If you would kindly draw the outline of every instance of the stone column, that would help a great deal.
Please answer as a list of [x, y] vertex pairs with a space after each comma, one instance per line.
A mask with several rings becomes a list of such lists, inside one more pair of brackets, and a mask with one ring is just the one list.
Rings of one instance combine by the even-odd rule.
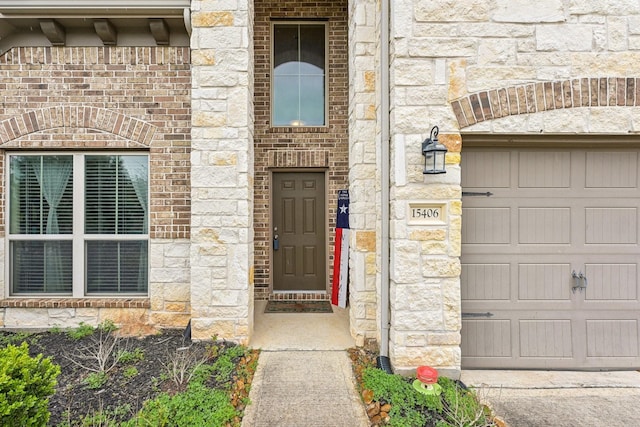
[[191, 276], [192, 338], [197, 339], [210, 339], [214, 336], [246, 344], [253, 328], [253, 132], [253, 34], [253, 0], [226, 2], [214, 0], [192, 0], [192, 122], [191, 185], [192, 207], [191, 242]]
[[[428, 365], [438, 368], [440, 372], [455, 375], [459, 371], [461, 358], [460, 347], [461, 314], [460, 295], [461, 198], [460, 175], [460, 136], [455, 118], [448, 104], [448, 74], [446, 56], [451, 55], [452, 45], [442, 46], [420, 27], [424, 7], [430, 5], [428, 1], [397, 0], [393, 2], [391, 21], [391, 53], [390, 64], [391, 80], [391, 198], [390, 279], [391, 329], [390, 356], [395, 372], [411, 371], [420, 365]], [[420, 145], [435, 124], [440, 128], [439, 140], [449, 148], [446, 161], [447, 173], [439, 175], [423, 175], [423, 158]], [[427, 221], [412, 217], [412, 208], [416, 206], [438, 207], [441, 211], [437, 221]], [[450, 13], [441, 1], [438, 7], [443, 13]]]
[[351, 332], [358, 344], [362, 344], [365, 338], [379, 338], [379, 324], [377, 320], [379, 285], [378, 263], [380, 259], [377, 249], [379, 238], [377, 231], [379, 227], [379, 218], [380, 178], [377, 166], [379, 141], [377, 110], [379, 90], [376, 57], [379, 40], [377, 27], [379, 23], [378, 2], [374, 0], [357, 0], [349, 2], [349, 86], [350, 90], [349, 117], [349, 173], [350, 203], [350, 225], [352, 229], [350, 247], [350, 316]]

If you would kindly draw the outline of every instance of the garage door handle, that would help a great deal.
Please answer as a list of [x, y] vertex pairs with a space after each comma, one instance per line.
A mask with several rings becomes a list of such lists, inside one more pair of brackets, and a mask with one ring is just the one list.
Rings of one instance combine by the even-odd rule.
[[463, 198], [465, 196], [484, 196], [489, 197], [493, 195], [493, 193], [489, 192], [464, 192], [463, 190], [462, 194]]
[[581, 293], [583, 291], [582, 290], [587, 288], [588, 281], [586, 275], [584, 275], [581, 271], [577, 274], [574, 269], [572, 273], [573, 284], [572, 288], [572, 292], [575, 293], [576, 290], [580, 290]]
[[483, 313], [464, 313], [463, 311], [462, 316], [462, 318], [471, 318], [486, 317], [490, 317], [494, 316], [494, 314], [489, 312]]

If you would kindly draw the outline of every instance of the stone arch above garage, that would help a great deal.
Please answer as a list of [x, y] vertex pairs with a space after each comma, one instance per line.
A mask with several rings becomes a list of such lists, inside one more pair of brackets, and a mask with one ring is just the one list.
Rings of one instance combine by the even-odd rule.
[[640, 105], [640, 78], [610, 77], [581, 78], [515, 85], [472, 93], [450, 102], [461, 130], [462, 129], [486, 121], [510, 116], [581, 107], [627, 107]]
[[156, 130], [155, 126], [142, 120], [111, 110], [98, 107], [82, 106], [55, 106], [46, 108], [34, 110], [0, 121], [0, 146], [6, 146], [13, 141], [32, 133], [61, 128], [92, 129], [113, 134], [144, 147], [149, 147]]

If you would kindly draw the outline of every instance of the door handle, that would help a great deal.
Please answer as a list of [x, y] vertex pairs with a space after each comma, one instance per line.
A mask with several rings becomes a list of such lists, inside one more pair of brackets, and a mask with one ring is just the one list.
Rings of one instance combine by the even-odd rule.
[[274, 227], [273, 247], [274, 251], [275, 251], [279, 250], [279, 237], [277, 233], [277, 227]]
[[583, 291], [582, 290], [587, 288], [588, 281], [586, 276], [582, 272], [576, 273], [575, 270], [572, 273], [573, 284], [572, 288], [572, 292], [575, 293], [576, 290], [580, 290], [581, 293]]

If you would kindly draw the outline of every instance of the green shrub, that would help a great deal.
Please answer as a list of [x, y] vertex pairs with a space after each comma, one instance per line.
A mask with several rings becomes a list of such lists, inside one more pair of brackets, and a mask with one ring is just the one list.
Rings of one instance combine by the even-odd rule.
[[0, 426], [42, 426], [46, 424], [50, 416], [48, 408], [48, 397], [54, 393], [57, 377], [60, 373], [60, 367], [51, 362], [50, 358], [43, 358], [42, 353], [35, 357], [30, 357], [27, 343], [23, 343], [18, 347], [9, 344], [6, 348], [0, 349]]

